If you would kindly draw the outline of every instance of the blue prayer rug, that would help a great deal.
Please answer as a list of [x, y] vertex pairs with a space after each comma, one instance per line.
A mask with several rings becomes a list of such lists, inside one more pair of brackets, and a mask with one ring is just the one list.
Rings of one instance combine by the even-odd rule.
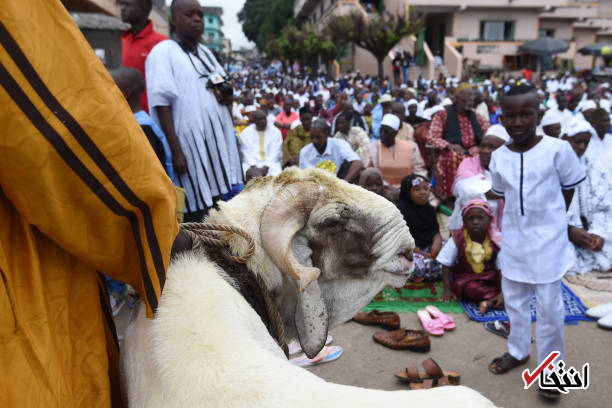
[[[562, 282], [562, 294], [565, 312], [565, 320], [566, 324], [577, 324], [578, 321], [592, 321], [595, 320], [585, 315], [586, 308], [578, 297]], [[465, 302], [461, 301], [460, 303], [470, 319], [480, 322], [495, 321], [495, 320], [508, 321], [508, 317], [505, 310], [490, 310], [484, 315], [481, 314], [477, 303], [473, 302]], [[536, 321], [535, 292], [529, 305], [530, 307], [532, 321]]]

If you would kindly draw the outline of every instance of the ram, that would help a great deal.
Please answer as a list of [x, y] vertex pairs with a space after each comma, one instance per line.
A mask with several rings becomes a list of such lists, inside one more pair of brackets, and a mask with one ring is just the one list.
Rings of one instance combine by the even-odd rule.
[[[127, 328], [122, 349], [122, 369], [129, 407], [260, 407], [264, 408], [313, 407], [381, 407], [388, 406], [423, 407], [489, 407], [494, 406], [476, 391], [461, 386], [412, 391], [378, 391], [329, 383], [302, 368], [290, 364], [283, 350], [284, 339], [298, 339], [307, 356], [314, 357], [323, 347], [329, 328], [347, 321], [367, 304], [384, 285], [403, 286], [409, 273], [414, 242], [401, 215], [392, 203], [370, 192], [344, 182], [320, 170], [288, 169], [278, 176], [254, 179], [238, 197], [220, 205], [206, 220], [207, 225], [216, 224], [241, 228], [251, 237], [255, 249], [243, 267], [218, 249], [188, 252], [172, 260], [155, 319], [146, 319], [144, 308], [140, 308]], [[224, 231], [219, 237], [228, 244], [227, 250], [236, 256], [249, 252], [248, 241], [239, 234]]]

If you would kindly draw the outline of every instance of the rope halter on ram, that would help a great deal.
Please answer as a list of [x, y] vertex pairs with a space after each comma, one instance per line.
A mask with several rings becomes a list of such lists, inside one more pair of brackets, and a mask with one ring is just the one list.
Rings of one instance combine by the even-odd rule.
[[227, 232], [239, 235], [247, 241], [248, 247], [246, 253], [241, 256], [237, 256], [229, 255], [234, 261], [241, 263], [246, 263], [253, 255], [255, 251], [255, 245], [254, 241], [246, 231], [240, 228], [228, 225], [191, 222], [181, 224], [181, 229], [188, 233], [193, 243], [192, 250], [202, 250], [204, 245], [208, 245], [222, 248], [227, 246], [228, 242], [219, 236], [218, 232]]

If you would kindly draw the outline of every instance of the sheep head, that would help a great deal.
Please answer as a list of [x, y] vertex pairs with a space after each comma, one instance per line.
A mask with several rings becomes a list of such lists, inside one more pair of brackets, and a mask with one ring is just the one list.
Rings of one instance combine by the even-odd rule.
[[[347, 321], [359, 311], [386, 285], [402, 287], [412, 268], [412, 253], [414, 242], [400, 213], [392, 203], [377, 195], [316, 169], [302, 170], [291, 168], [276, 177], [268, 177], [252, 181], [241, 195], [220, 207], [222, 212], [231, 212], [230, 208], [235, 205], [235, 215], [246, 210], [245, 204], [249, 201], [251, 216], [259, 211], [256, 203], [261, 203], [259, 229], [259, 243], [265, 255], [285, 278], [277, 302], [290, 336], [296, 334], [307, 356], [314, 357], [324, 346], [328, 328]], [[255, 270], [262, 269], [260, 265], [253, 265]]]

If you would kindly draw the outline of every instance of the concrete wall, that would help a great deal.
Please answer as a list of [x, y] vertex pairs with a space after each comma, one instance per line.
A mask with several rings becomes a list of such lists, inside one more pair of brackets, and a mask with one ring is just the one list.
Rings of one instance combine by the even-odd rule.
[[478, 40], [480, 36], [480, 23], [483, 20], [510, 21], [515, 21], [514, 35], [516, 40], [536, 39], [538, 31], [538, 14], [532, 10], [507, 10], [485, 9], [472, 10], [468, 9], [457, 14], [456, 25], [454, 36], [460, 39]]
[[457, 42], [453, 45], [462, 46], [462, 57], [481, 61], [479, 66], [484, 67], [499, 69], [503, 68], [503, 55], [517, 55], [517, 49], [523, 42]]
[[[596, 42], [596, 34], [597, 30], [588, 28], [580, 28], [576, 27], [574, 30], [574, 35], [576, 43], [576, 50], [581, 48], [592, 44]], [[593, 56], [584, 56], [578, 53], [576, 53], [574, 60], [574, 65], [576, 70], [591, 69], [593, 60]]]
[[573, 31], [573, 27], [570, 20], [565, 19], [547, 19], [540, 18], [539, 29], [555, 29], [554, 36], [555, 38], [563, 40], [568, 40], [572, 38], [574, 34]]
[[598, 13], [599, 17], [612, 17], [612, 0], [599, 0], [599, 9]]

